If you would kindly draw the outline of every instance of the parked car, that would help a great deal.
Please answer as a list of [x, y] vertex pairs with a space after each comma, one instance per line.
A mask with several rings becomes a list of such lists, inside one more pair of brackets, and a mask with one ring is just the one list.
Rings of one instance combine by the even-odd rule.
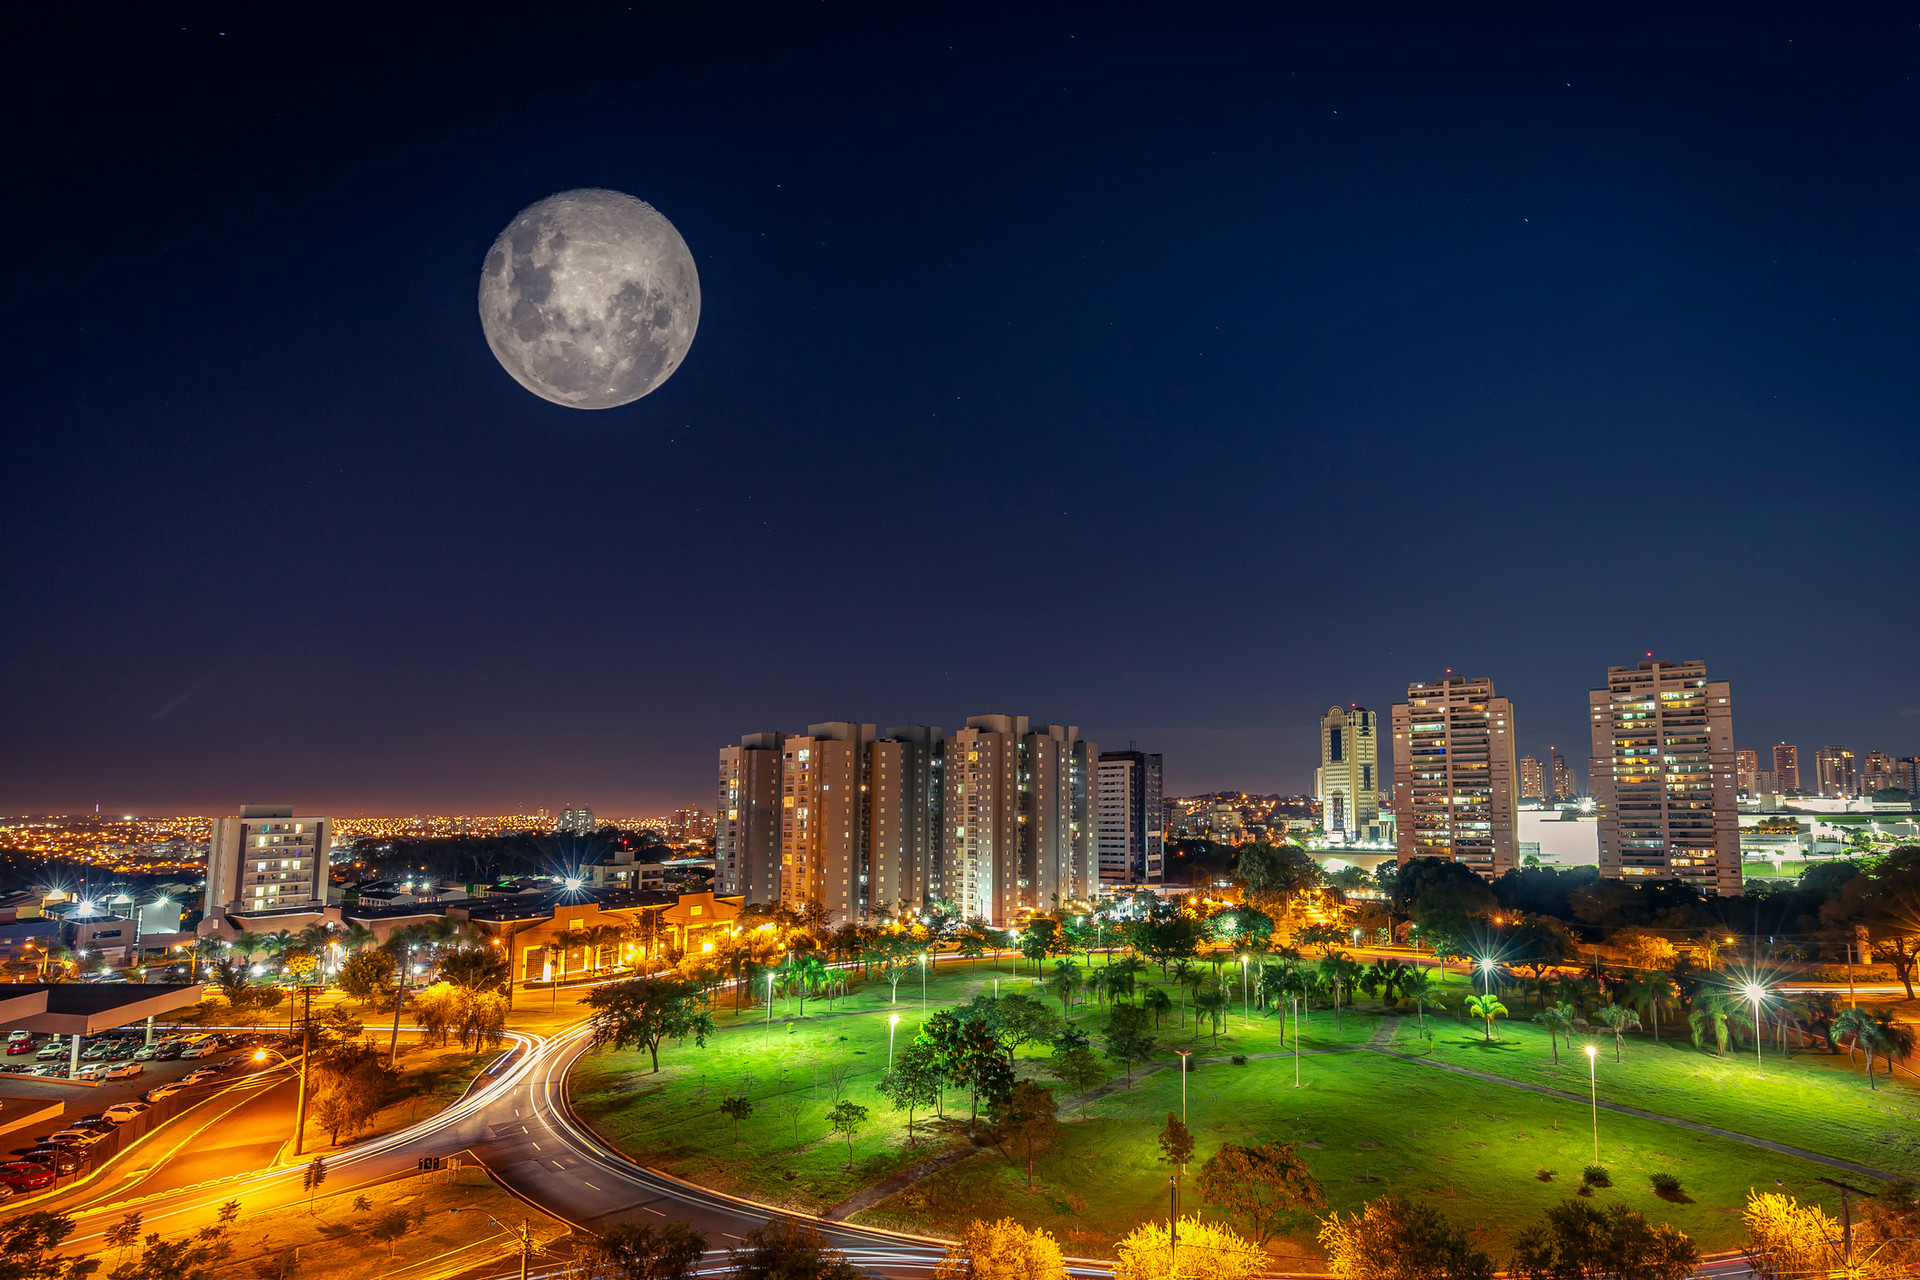
[[44, 1078], [67, 1078], [69, 1074], [69, 1067], [62, 1063], [53, 1063], [34, 1068], [33, 1075]]
[[162, 1046], [152, 1055], [152, 1060], [159, 1061], [170, 1061], [179, 1058], [184, 1050], [184, 1046], [177, 1043]]
[[23, 1063], [0, 1063], [0, 1074], [32, 1074], [37, 1070], [33, 1064], [21, 1062]]
[[103, 1113], [106, 1118], [122, 1123], [129, 1121], [151, 1109], [148, 1103], [133, 1101], [116, 1104]]
[[103, 1074], [104, 1078], [109, 1080], [133, 1078], [144, 1073], [144, 1067], [139, 1061], [127, 1061], [110, 1066]]
[[82, 1152], [67, 1146], [42, 1143], [18, 1153], [21, 1161], [42, 1165], [54, 1171], [60, 1176], [66, 1176], [77, 1172], [88, 1164], [88, 1157]]
[[152, 1104], [183, 1091], [186, 1087], [183, 1082], [176, 1082], [160, 1085], [148, 1091], [143, 1097], [147, 1103]]
[[4, 1185], [10, 1194], [22, 1191], [37, 1191], [53, 1185], [55, 1178], [54, 1171], [44, 1165], [22, 1161], [0, 1163], [0, 1185]]
[[179, 1083], [186, 1086], [190, 1086], [208, 1082], [218, 1079], [219, 1073], [209, 1068], [201, 1068], [190, 1073], [180, 1079]]
[[24, 1029], [17, 1029], [10, 1032], [8, 1038], [8, 1043], [29, 1042], [33, 1040], [34, 1033]]
[[217, 1042], [210, 1040], [205, 1040], [184, 1048], [179, 1055], [182, 1059], [197, 1059], [211, 1056], [216, 1053], [221, 1051], [221, 1047]]
[[110, 1063], [96, 1062], [82, 1066], [76, 1075], [75, 1079], [97, 1081], [102, 1078], [110, 1068]]
[[47, 1141], [54, 1143], [70, 1143], [82, 1146], [90, 1146], [104, 1138], [107, 1133], [84, 1127], [71, 1127], [48, 1136]]
[[32, 1040], [10, 1041], [6, 1049], [7, 1056], [18, 1056], [36, 1052], [36, 1046]]
[[43, 1047], [37, 1052], [36, 1057], [42, 1061], [67, 1057], [69, 1050], [57, 1040]]
[[84, 1118], [68, 1125], [69, 1130], [78, 1130], [85, 1129], [101, 1135], [110, 1134], [118, 1127], [118, 1123], [107, 1119], [102, 1116]]

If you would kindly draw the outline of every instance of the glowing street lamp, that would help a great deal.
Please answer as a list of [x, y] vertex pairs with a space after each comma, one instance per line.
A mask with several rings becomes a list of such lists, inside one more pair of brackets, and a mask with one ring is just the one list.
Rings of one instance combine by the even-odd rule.
[[1240, 959], [1243, 972], [1243, 1028], [1250, 1028], [1250, 1006], [1248, 990], [1249, 956], [1243, 955]]
[[1480, 960], [1479, 967], [1484, 977], [1485, 994], [1490, 994], [1490, 988], [1495, 962], [1490, 956]]
[[889, 1016], [889, 1071], [893, 1070], [894, 1052], [894, 1038], [900, 1018], [897, 1013]]
[[1754, 1007], [1754, 1022], [1756, 1057], [1756, 1073], [1762, 1071], [1761, 1046], [1761, 1004], [1766, 993], [1764, 988], [1758, 983], [1747, 983], [1744, 988], [1744, 992], [1752, 1002]]
[[923, 997], [923, 1018], [927, 1007], [927, 992], [926, 983], [928, 963], [928, 954], [924, 951], [920, 958], [922, 973]]
[[1175, 1050], [1182, 1059], [1182, 1107], [1181, 1120], [1184, 1127], [1187, 1120], [1187, 1077], [1191, 1050]]
[[1597, 1048], [1590, 1044], [1584, 1047], [1590, 1063], [1590, 1099], [1593, 1121], [1593, 1158], [1596, 1166], [1600, 1161], [1597, 1122], [1597, 1081], [1596, 1066]]

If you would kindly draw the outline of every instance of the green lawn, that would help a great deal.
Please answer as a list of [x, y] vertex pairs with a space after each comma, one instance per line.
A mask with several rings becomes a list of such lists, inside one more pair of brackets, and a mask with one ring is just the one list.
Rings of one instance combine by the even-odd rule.
[[[1340, 1015], [1320, 1009], [1299, 1021], [1301, 1090], [1293, 1089], [1292, 1020], [1235, 1007], [1215, 1034], [1177, 1004], [1160, 1033], [1162, 1062], [1178, 1047], [1214, 1061], [1189, 1077], [1189, 1115], [1204, 1157], [1221, 1142], [1299, 1141], [1333, 1208], [1347, 1211], [1388, 1190], [1436, 1198], [1501, 1254], [1514, 1231], [1577, 1188], [1580, 1169], [1592, 1159], [1589, 1108], [1363, 1051], [1383, 1022], [1378, 1004]], [[722, 1030], [706, 1047], [669, 1045], [655, 1076], [644, 1053], [590, 1053], [575, 1068], [569, 1087], [584, 1120], [638, 1159], [699, 1183], [814, 1214], [935, 1155], [967, 1150], [965, 1093], [947, 1098], [945, 1121], [921, 1119], [914, 1141], [874, 1086], [887, 1064], [889, 1017], [898, 1014], [897, 1044], [908, 1042], [923, 1017], [918, 974], [892, 999], [884, 982], [837, 1001], [787, 1005], [721, 1011]], [[1090, 1102], [1085, 1119], [1063, 1102], [1063, 1137], [1037, 1162], [1035, 1188], [996, 1150], [984, 1148], [857, 1215], [853, 1220], [943, 1235], [970, 1217], [1007, 1215], [1052, 1229], [1071, 1251], [1098, 1255], [1140, 1220], [1165, 1212], [1167, 1174], [1153, 1143], [1168, 1110], [1180, 1109], [1180, 1074], [1161, 1069]], [[1607, 1042], [1598, 1066], [1602, 1097], [1882, 1167], [1920, 1174], [1920, 1095], [1906, 1082], [1869, 1094], [1863, 1072], [1814, 1054], [1768, 1060], [1757, 1079], [1750, 1059], [1717, 1060], [1690, 1047], [1631, 1037], [1619, 1067]], [[1706, 1249], [1734, 1247], [1747, 1188], [1773, 1189], [1776, 1178], [1804, 1198], [1825, 1200], [1820, 1166], [1657, 1122], [1601, 1113], [1602, 1158], [1617, 1186], [1597, 1193], [1684, 1228]], [[1563, 1047], [1560, 1068], [1515, 998], [1517, 1021], [1500, 1023], [1496, 1045], [1484, 1045], [1477, 1025], [1429, 1015], [1432, 1049], [1407, 1015], [1390, 1048], [1584, 1095], [1586, 1058]], [[928, 977], [927, 1012], [993, 991], [994, 967], [947, 964]], [[825, 1118], [839, 1096], [869, 1107], [869, 1120], [849, 1150]], [[1274, 1246], [1281, 1260], [1317, 1261], [1311, 1221]], [[1693, 1201], [1675, 1205], [1653, 1197], [1647, 1174], [1676, 1172]], [[720, 1100], [743, 1093], [755, 1104], [736, 1141]], [[1000, 992], [1023, 990], [1059, 1002], [1000, 962]], [[1045, 1045], [1021, 1051], [1020, 1075], [1044, 1079]], [[1071, 1011], [1075, 1023], [1096, 1034], [1105, 1011], [1087, 1004]]]

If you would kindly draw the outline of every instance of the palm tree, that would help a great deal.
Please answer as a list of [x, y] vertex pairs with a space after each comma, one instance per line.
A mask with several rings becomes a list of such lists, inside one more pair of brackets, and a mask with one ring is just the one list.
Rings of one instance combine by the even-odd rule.
[[1610, 1003], [1597, 1011], [1597, 1020], [1612, 1033], [1616, 1042], [1616, 1064], [1621, 1061], [1622, 1038], [1627, 1030], [1640, 1030], [1641, 1025], [1637, 1015], [1629, 1008], [1617, 1003]]
[[1217, 1048], [1218, 1036], [1224, 1010], [1229, 999], [1217, 982], [1204, 990], [1197, 990], [1194, 996], [1196, 1012], [1196, 1032], [1198, 1028], [1198, 1018], [1200, 1013], [1205, 1012], [1211, 1021], [1214, 1046]]
[[1648, 970], [1635, 973], [1624, 984], [1624, 1002], [1648, 1016], [1655, 1043], [1659, 1043], [1659, 1030], [1658, 1011], [1661, 1004], [1673, 1000], [1676, 992], [1672, 978], [1668, 973], [1658, 970]]
[[1189, 996], [1197, 999], [1199, 989], [1205, 979], [1204, 971], [1197, 965], [1187, 960], [1182, 960], [1175, 963], [1171, 971], [1173, 977], [1184, 993], [1182, 1005], [1182, 1024], [1184, 1028], [1184, 1010]]
[[1173, 1001], [1163, 986], [1149, 986], [1142, 999], [1144, 1006], [1154, 1014], [1156, 1031], [1159, 1027], [1162, 1015], [1173, 1010]]
[[1571, 1005], [1562, 1002], [1543, 1010], [1534, 1016], [1533, 1021], [1546, 1027], [1549, 1031], [1554, 1064], [1558, 1065], [1557, 1048], [1557, 1036], [1563, 1034], [1568, 1036], [1571, 1048], [1571, 1036], [1573, 1032], [1573, 1011]]
[[1915, 1033], [1909, 1028], [1897, 1022], [1889, 1010], [1875, 1010], [1874, 1020], [1879, 1030], [1878, 1040], [1880, 1050], [1887, 1058], [1889, 1079], [1893, 1074], [1893, 1060], [1896, 1055], [1903, 1059], [1910, 1058], [1916, 1047]]
[[794, 968], [800, 996], [799, 1014], [804, 1017], [804, 1006], [806, 995], [810, 987], [816, 989], [827, 980], [828, 976], [825, 966], [817, 954], [807, 953], [795, 963]]
[[1718, 1056], [1724, 1057], [1730, 1037], [1728, 1020], [1729, 1014], [1736, 1011], [1734, 999], [1724, 991], [1704, 990], [1698, 994], [1688, 1017], [1694, 1045], [1704, 1049], [1706, 1037], [1710, 1034], [1714, 1040]]
[[593, 941], [590, 932], [583, 929], [578, 930], [569, 928], [558, 932], [553, 936], [551, 945], [558, 953], [556, 971], [550, 979], [556, 986], [566, 978], [568, 957], [572, 950], [586, 947]]
[[1856, 1006], [1843, 1012], [1834, 1020], [1833, 1031], [1836, 1036], [1851, 1036], [1852, 1040], [1849, 1049], [1849, 1060], [1856, 1046], [1865, 1052], [1871, 1090], [1877, 1088], [1874, 1077], [1874, 1054], [1886, 1049], [1891, 1065], [1891, 1049], [1885, 1045], [1883, 1025], [1866, 1011]]
[[376, 936], [372, 930], [359, 923], [352, 923], [339, 933], [336, 942], [344, 955], [350, 955], [376, 943]]
[[1438, 987], [1429, 970], [1413, 966], [1401, 979], [1401, 993], [1404, 998], [1416, 1005], [1420, 1028], [1424, 1031], [1424, 1005], [1435, 1000]]
[[1082, 985], [1077, 966], [1070, 960], [1062, 958], [1055, 963], [1053, 974], [1046, 981], [1046, 985], [1062, 1002], [1063, 1016], [1070, 1016], [1070, 1001], [1075, 991]]
[[1466, 1005], [1467, 1011], [1474, 1016], [1483, 1020], [1485, 1027], [1485, 1041], [1491, 1044], [1491, 1032], [1495, 1017], [1508, 1016], [1508, 1011], [1496, 996], [1488, 995], [1472, 995], [1467, 998]]

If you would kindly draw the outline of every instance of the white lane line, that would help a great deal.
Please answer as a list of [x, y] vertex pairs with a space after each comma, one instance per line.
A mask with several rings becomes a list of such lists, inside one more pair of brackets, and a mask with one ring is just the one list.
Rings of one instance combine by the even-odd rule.
[[532, 1144], [536, 1150], [540, 1150], [540, 1144], [535, 1140]]
[[557, 1167], [555, 1168], [564, 1171], [565, 1167], [560, 1161], [555, 1160], [551, 1162]]
[[583, 1179], [583, 1184], [597, 1191], [602, 1190], [594, 1184], [587, 1182]]
[[650, 1208], [646, 1210], [664, 1218], [666, 1215], [661, 1211]]

